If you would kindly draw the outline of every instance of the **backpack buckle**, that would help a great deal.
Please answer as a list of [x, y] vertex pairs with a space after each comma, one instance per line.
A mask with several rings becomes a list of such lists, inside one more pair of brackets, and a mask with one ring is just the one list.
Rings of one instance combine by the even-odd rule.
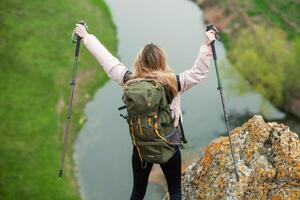
[[126, 108], [126, 105], [124, 105], [120, 107], [117, 109], [120, 111]]
[[119, 115], [126, 120], [128, 119], [128, 115], [125, 116], [122, 114]]

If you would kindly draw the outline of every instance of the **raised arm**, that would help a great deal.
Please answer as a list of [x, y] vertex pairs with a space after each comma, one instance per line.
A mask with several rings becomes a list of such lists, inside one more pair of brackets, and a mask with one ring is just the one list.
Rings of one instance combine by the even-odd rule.
[[211, 45], [210, 44], [214, 39], [215, 41], [215, 33], [212, 31], [207, 31], [206, 34], [205, 44], [201, 45], [198, 55], [191, 69], [186, 70], [183, 72], [179, 74], [179, 81], [181, 85], [181, 93], [185, 92], [186, 91], [203, 80], [207, 75], [209, 71], [209, 64], [212, 57]]
[[92, 34], [87, 33], [85, 27], [80, 24], [77, 24], [75, 29], [75, 33], [81, 37], [84, 45], [88, 50], [95, 58], [98, 62], [98, 63], [102, 65], [104, 70], [110, 78], [117, 82], [119, 85], [123, 85], [123, 79], [124, 75], [128, 70], [129, 69], [123, 65], [125, 64], [122, 63], [108, 51], [98, 39]]

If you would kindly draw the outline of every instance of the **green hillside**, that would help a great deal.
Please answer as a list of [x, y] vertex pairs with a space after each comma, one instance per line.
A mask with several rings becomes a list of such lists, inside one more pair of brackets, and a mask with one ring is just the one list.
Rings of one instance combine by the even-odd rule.
[[[274, 26], [276, 26], [283, 30], [287, 33], [290, 38], [298, 37], [300, 32], [300, 26], [299, 28], [300, 20], [300, 5], [299, 1], [289, 0], [283, 1], [285, 0], [274, 0], [270, 1], [266, 0], [253, 0], [251, 4], [249, 6], [245, 6], [247, 12], [249, 16], [253, 17], [260, 16], [264, 16], [265, 21], [266, 20]], [[240, 0], [238, 0], [242, 3], [244, 1]]]
[[72, 143], [82, 123], [83, 108], [86, 102], [91, 99], [96, 89], [105, 83], [108, 78], [96, 62], [82, 46], [79, 58], [77, 86], [72, 116], [68, 152], [65, 168], [65, 177], [61, 180], [57, 177], [63, 140], [63, 132], [69, 92], [69, 83], [74, 56], [74, 49], [75, 45], [71, 43], [71, 34], [75, 23], [82, 19], [87, 21], [91, 31], [115, 54], [117, 45], [115, 28], [112, 22], [110, 12], [102, 0], [69, 0], [61, 1], [55, 0], [33, 1], [9, 0], [1, 0], [0, 23], [0, 36], [1, 40], [0, 53], [0, 121], [0, 199], [11, 200], [27, 199], [32, 200], [67, 200], [80, 199], [72, 167], [72, 161], [71, 157]]
[[[300, 119], [300, 78], [299, 80], [300, 72], [299, 58], [300, 48], [300, 5], [299, 1], [291, 0], [253, 0], [249, 1], [239, 0], [195, 0], [203, 10], [205, 21], [217, 25], [221, 31], [223, 40], [222, 41], [226, 48], [227, 56], [232, 66], [244, 78], [235, 80], [232, 88], [240, 93], [247, 92], [250, 88], [259, 93], [279, 109]], [[232, 70], [227, 73], [232, 75]], [[249, 84], [245, 87], [245, 81]], [[242, 80], [243, 84], [239, 83]]]

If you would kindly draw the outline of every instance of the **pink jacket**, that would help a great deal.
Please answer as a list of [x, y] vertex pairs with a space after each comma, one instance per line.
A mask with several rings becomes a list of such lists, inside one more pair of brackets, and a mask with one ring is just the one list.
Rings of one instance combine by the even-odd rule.
[[[197, 84], [206, 77], [209, 71], [209, 63], [212, 57], [211, 47], [203, 44], [200, 48], [199, 53], [196, 59], [192, 68], [184, 71], [179, 74], [179, 78], [181, 86], [181, 90], [179, 94], [174, 98], [170, 106], [172, 113], [173, 120], [175, 117], [174, 124], [176, 126], [178, 126], [179, 118], [181, 116], [180, 99], [180, 94], [181, 94], [189, 89], [193, 86]], [[123, 81], [124, 74], [128, 71], [128, 68], [109, 52], [94, 35], [90, 34], [84, 37], [83, 42], [85, 46], [88, 50], [96, 59], [98, 63], [102, 65], [104, 70], [108, 75], [112, 79], [118, 83], [121, 87], [124, 84]]]

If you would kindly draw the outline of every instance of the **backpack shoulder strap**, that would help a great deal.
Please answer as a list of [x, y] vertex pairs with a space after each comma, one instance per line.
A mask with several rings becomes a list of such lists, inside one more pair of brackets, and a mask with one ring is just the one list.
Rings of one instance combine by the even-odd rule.
[[[127, 70], [124, 75], [123, 78], [123, 82], [124, 84], [128, 81], [130, 80], [130, 76], [132, 75], [132, 72], [128, 70]], [[167, 87], [164, 87], [166, 92], [167, 99], [169, 104], [171, 103], [174, 97], [173, 98], [170, 92], [169, 92]], [[176, 76], [178, 91], [179, 92], [181, 91], [181, 87], [180, 78], [178, 74]]]
[[178, 92], [182, 91], [181, 90], [181, 87], [180, 78], [178, 74], [177, 73], [176, 78], [177, 82]]
[[[169, 89], [165, 86], [164, 87], [168, 103], [168, 104], [172, 104], [171, 103], [174, 97], [171, 93]], [[176, 75], [177, 85], [178, 92], [182, 91], [181, 90], [181, 87], [179, 75]]]
[[132, 75], [132, 72], [128, 70], [127, 70], [124, 75], [123, 78], [123, 82], [124, 84], [129, 80], [131, 75]]

